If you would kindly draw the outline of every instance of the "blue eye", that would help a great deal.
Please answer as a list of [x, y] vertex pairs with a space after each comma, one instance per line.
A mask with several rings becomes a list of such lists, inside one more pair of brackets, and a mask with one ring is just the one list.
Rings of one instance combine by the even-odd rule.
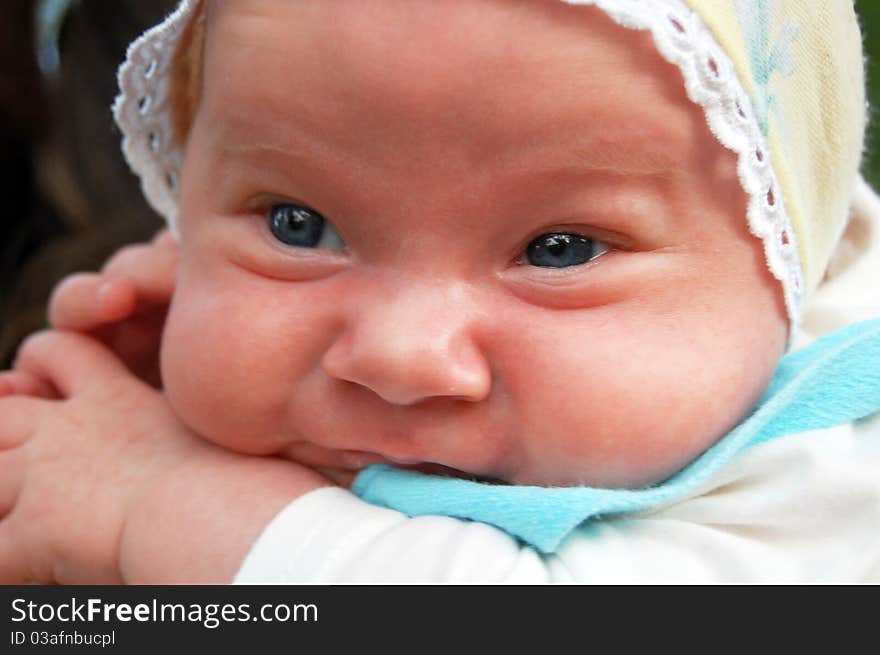
[[589, 262], [608, 251], [609, 247], [601, 242], [578, 235], [563, 233], [549, 233], [540, 236], [529, 243], [526, 250], [525, 259], [528, 264], [539, 267], [550, 268], [562, 268], [576, 266]]
[[267, 218], [270, 229], [274, 237], [286, 245], [307, 248], [321, 248], [340, 251], [345, 249], [345, 245], [341, 238], [332, 226], [320, 213], [300, 205], [287, 203], [274, 205], [268, 211]]

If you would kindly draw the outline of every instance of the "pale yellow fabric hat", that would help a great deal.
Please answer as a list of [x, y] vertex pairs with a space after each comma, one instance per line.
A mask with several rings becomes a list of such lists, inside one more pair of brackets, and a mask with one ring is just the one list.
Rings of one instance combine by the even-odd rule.
[[691, 0], [687, 3], [699, 14], [729, 57], [747, 94], [770, 154], [772, 165], [795, 234], [805, 293], [810, 294], [819, 284], [848, 219], [862, 155], [867, 115], [862, 40], [852, 0]]
[[[860, 31], [851, 0], [559, 0], [577, 4], [598, 6], [623, 27], [650, 31], [661, 55], [680, 68], [689, 97], [704, 109], [709, 127], [721, 143], [738, 155], [740, 181], [750, 200], [747, 219], [751, 232], [763, 241], [768, 266], [781, 285], [793, 329], [802, 319], [804, 298], [818, 285], [847, 220], [862, 153], [866, 115], [863, 60]], [[178, 181], [184, 135], [175, 134], [171, 112], [169, 75], [177, 46], [189, 22], [198, 14], [199, 0], [183, 0], [173, 14], [133, 43], [119, 72], [120, 92], [113, 111], [124, 136], [123, 149], [131, 168], [140, 176], [146, 198], [176, 232]]]

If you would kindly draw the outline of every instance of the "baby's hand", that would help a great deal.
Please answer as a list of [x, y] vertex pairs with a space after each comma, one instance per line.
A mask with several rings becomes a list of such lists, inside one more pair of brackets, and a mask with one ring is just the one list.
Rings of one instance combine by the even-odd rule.
[[160, 395], [134, 379], [111, 353], [86, 336], [49, 331], [29, 337], [19, 353], [14, 374], [31, 383], [52, 387], [59, 400], [9, 395], [0, 399], [0, 533], [0, 583], [47, 582], [117, 583], [121, 580], [118, 547], [126, 521], [125, 510], [161, 464], [170, 465], [194, 451], [199, 444], [172, 417]]
[[161, 333], [175, 284], [178, 259], [178, 245], [167, 230], [162, 230], [151, 242], [127, 246], [117, 251], [105, 265], [100, 273], [79, 273], [66, 277], [54, 289], [49, 305], [49, 322], [57, 329], [83, 332], [95, 337], [117, 354], [136, 375], [156, 388], [160, 386], [158, 355]]
[[21, 349], [15, 369], [32, 380], [45, 380], [59, 398], [52, 400], [30, 396], [0, 396], [0, 584], [38, 582], [103, 584], [125, 582], [229, 582], [251, 544], [272, 517], [294, 497], [330, 483], [308, 469], [272, 458], [246, 456], [224, 451], [189, 431], [173, 414], [163, 395], [134, 378], [121, 362], [97, 341], [75, 333], [47, 332], [30, 337]]

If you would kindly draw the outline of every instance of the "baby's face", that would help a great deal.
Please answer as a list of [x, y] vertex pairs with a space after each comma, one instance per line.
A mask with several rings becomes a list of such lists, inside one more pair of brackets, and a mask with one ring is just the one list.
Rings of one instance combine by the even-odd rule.
[[182, 418], [209, 439], [240, 452], [280, 454], [317, 467], [356, 469], [374, 462], [438, 466], [519, 483], [636, 487], [661, 480], [681, 468], [737, 423], [760, 395], [784, 348], [787, 327], [778, 287], [765, 268], [760, 241], [746, 231], [746, 198], [737, 181], [734, 157], [711, 137], [701, 110], [686, 99], [679, 71], [659, 58], [646, 34], [619, 29], [600, 11], [556, 2], [381, 0], [307, 2], [225, 0], [211, 3], [207, 23], [203, 94], [185, 155], [182, 183], [182, 265], [162, 352], [167, 395]]

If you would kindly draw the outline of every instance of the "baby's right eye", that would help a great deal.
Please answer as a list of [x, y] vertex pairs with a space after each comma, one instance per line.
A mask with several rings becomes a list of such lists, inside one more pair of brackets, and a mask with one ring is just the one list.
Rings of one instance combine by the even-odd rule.
[[338, 233], [333, 227], [320, 213], [307, 207], [291, 203], [285, 203], [272, 205], [267, 213], [267, 219], [270, 230], [274, 237], [286, 245], [307, 248], [320, 248], [339, 251], [345, 250], [345, 245]]

